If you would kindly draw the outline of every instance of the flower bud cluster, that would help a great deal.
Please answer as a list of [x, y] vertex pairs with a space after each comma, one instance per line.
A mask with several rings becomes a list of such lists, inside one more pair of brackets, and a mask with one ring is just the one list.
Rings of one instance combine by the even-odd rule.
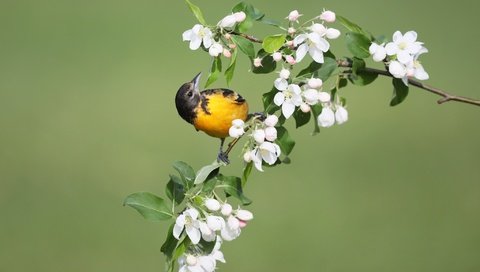
[[418, 59], [421, 54], [429, 52], [424, 46], [422, 42], [417, 41], [417, 33], [414, 31], [408, 31], [403, 35], [400, 31], [396, 31], [393, 35], [393, 41], [386, 44], [385, 43], [379, 44], [374, 42], [370, 45], [369, 49], [374, 61], [378, 62], [385, 61], [388, 66], [389, 72], [396, 78], [401, 78], [405, 85], [408, 85], [408, 77], [414, 77], [419, 80], [427, 80], [429, 76]]
[[[179, 240], [186, 234], [191, 243], [184, 254], [178, 259], [180, 271], [196, 271], [211, 272], [215, 271], [217, 261], [225, 263], [224, 255], [220, 250], [223, 241], [231, 241], [239, 237], [242, 228], [246, 227], [248, 222], [253, 219], [253, 215], [250, 211], [239, 208], [235, 209], [227, 202], [222, 203], [214, 198], [208, 198], [203, 201], [202, 206], [196, 208], [191, 206], [182, 212], [177, 218], [173, 230], [173, 236]], [[212, 252], [207, 254], [197, 245], [202, 241], [209, 242], [216, 242]]]

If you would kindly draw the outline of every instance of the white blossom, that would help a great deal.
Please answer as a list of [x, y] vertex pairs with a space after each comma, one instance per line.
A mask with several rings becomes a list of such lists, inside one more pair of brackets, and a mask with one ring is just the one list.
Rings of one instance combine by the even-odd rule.
[[187, 235], [190, 239], [193, 244], [197, 244], [200, 240], [201, 234], [199, 229], [200, 227], [199, 221], [197, 219], [200, 213], [194, 208], [189, 208], [177, 217], [173, 230], [173, 234], [176, 239], [179, 240], [181, 233], [185, 228]]
[[417, 33], [414, 31], [407, 31], [404, 36], [400, 31], [396, 31], [393, 35], [393, 41], [386, 44], [385, 48], [387, 55], [391, 56], [396, 55], [398, 61], [405, 65], [413, 61], [413, 56], [417, 54], [422, 48], [422, 43], [417, 41], [416, 42], [417, 37]]
[[220, 27], [225, 28], [231, 28], [237, 23], [237, 19], [235, 15], [233, 14], [231, 14], [224, 17], [224, 18], [219, 21], [217, 25]]
[[318, 116], [317, 121], [320, 127], [331, 127], [335, 122], [335, 115], [333, 111], [330, 107], [323, 107], [320, 115]]
[[203, 41], [203, 43], [204, 47], [208, 49], [213, 43], [214, 42], [213, 38], [213, 34], [211, 30], [207, 27], [205, 27], [200, 24], [196, 24], [193, 28], [186, 31], [182, 34], [183, 40], [184, 41], [190, 41], [190, 42], [189, 46], [191, 50], [197, 50], [201, 45]]
[[388, 68], [390, 73], [396, 78], [403, 78], [407, 75], [407, 71], [406, 66], [398, 61], [394, 61], [396, 60], [392, 61], [391, 61]]
[[216, 233], [208, 227], [208, 226], [206, 222], [199, 222], [199, 228], [201, 233], [202, 239], [208, 242], [214, 241], [216, 237]]
[[244, 221], [249, 221], [253, 219], [253, 215], [250, 211], [241, 209], [238, 209], [236, 212], [236, 217], [241, 220]]
[[213, 272], [215, 269], [215, 263], [216, 261], [214, 257], [210, 256], [196, 256], [189, 254], [185, 254], [187, 255], [183, 255], [178, 259], [179, 267], [179, 272]]
[[279, 74], [280, 78], [287, 79], [290, 77], [290, 71], [287, 69], [282, 69]]
[[254, 59], [253, 62], [254, 67], [258, 67], [262, 66], [262, 59], [257, 57], [257, 58]]
[[246, 15], [245, 12], [241, 11], [239, 12], [237, 12], [233, 14], [235, 17], [237, 23], [241, 23], [242, 22], [246, 19]]
[[312, 32], [307, 34], [300, 34], [294, 38], [294, 46], [298, 46], [296, 53], [296, 62], [300, 62], [308, 52], [315, 62], [320, 63], [324, 63], [324, 58], [323, 53], [328, 51], [330, 46], [327, 40], [324, 39], [321, 35], [316, 32]]
[[307, 113], [311, 111], [311, 109], [310, 105], [306, 104], [307, 103], [302, 103], [300, 106], [300, 110], [305, 113]]
[[323, 81], [319, 78], [313, 78], [313, 77], [309, 79], [307, 83], [309, 87], [314, 89], [318, 89], [323, 86]]
[[240, 119], [236, 119], [232, 121], [232, 125], [229, 130], [229, 133], [230, 137], [234, 138], [238, 138], [244, 134], [244, 121]]
[[272, 127], [267, 127], [264, 129], [265, 133], [264, 132], [265, 138], [265, 139], [271, 142], [275, 141], [277, 138], [277, 131], [275, 127], [271, 126]]
[[205, 200], [204, 203], [208, 210], [213, 211], [217, 211], [219, 210], [221, 206], [219, 201], [213, 198], [209, 198]]
[[319, 92], [319, 101], [323, 103], [329, 102], [331, 99], [331, 97], [329, 93], [325, 92]]
[[296, 63], [297, 61], [295, 59], [292, 55], [287, 55], [286, 57], [285, 55], [286, 62], [290, 64], [291, 65], [297, 64]]
[[221, 208], [221, 214], [225, 216], [229, 216], [232, 212], [232, 206], [230, 204], [226, 203], [224, 203]]
[[215, 42], [210, 46], [209, 50], [209, 54], [214, 57], [218, 57], [219, 55], [223, 53], [224, 49], [223, 46], [219, 43]]
[[336, 18], [336, 14], [333, 12], [329, 10], [324, 10], [319, 17], [322, 20], [326, 22], [331, 23], [335, 22]]
[[307, 89], [302, 92], [303, 99], [304, 97], [304, 102], [309, 105], [314, 105], [318, 103], [320, 99], [319, 95], [319, 91], [315, 89]]
[[340, 125], [341, 124], [345, 123], [348, 119], [348, 113], [346, 109], [342, 106], [337, 106], [336, 108], [335, 115], [335, 119], [336, 123]]
[[274, 97], [274, 103], [278, 106], [282, 106], [282, 114], [288, 119], [292, 115], [295, 110], [295, 107], [298, 106], [302, 103], [301, 90], [299, 86], [295, 84], [289, 84], [285, 79], [279, 78], [274, 83], [276, 88], [280, 91]]
[[373, 60], [376, 62], [380, 62], [384, 60], [385, 59], [387, 54], [385, 49], [384, 44], [379, 45], [379, 44], [372, 42], [372, 43], [369, 48], [369, 51], [372, 56], [373, 56]]
[[222, 229], [224, 227], [225, 223], [224, 219], [222, 217], [213, 215], [209, 215], [208, 217], [207, 215], [206, 222], [207, 226], [213, 231], [218, 231]]
[[325, 36], [329, 39], [337, 39], [341, 34], [341, 33], [338, 29], [332, 28], [328, 28], [326, 31]]
[[255, 129], [253, 133], [253, 137], [258, 144], [260, 144], [264, 142], [265, 140], [265, 131], [262, 129]]
[[266, 119], [264, 120], [264, 124], [267, 126], [274, 127], [278, 122], [278, 117], [275, 115], [268, 115]]

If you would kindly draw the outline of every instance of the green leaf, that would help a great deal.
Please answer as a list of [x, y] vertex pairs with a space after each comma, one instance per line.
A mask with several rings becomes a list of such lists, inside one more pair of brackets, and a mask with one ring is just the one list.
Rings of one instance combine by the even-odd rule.
[[266, 52], [264, 51], [266, 50], [262, 49], [257, 53], [257, 57], [262, 59], [261, 60], [261, 66], [257, 67], [254, 66], [252, 60], [252, 64], [251, 68], [253, 73], [258, 74], [264, 74], [269, 73], [275, 71], [277, 65], [276, 61], [274, 61], [272, 56]]
[[175, 168], [181, 177], [184, 183], [183, 185], [186, 185], [187, 189], [187, 190], [191, 188], [193, 184], [195, 177], [195, 173], [192, 167], [186, 163], [182, 161], [177, 161], [173, 163], [174, 170]]
[[245, 38], [240, 36], [234, 35], [233, 36], [232, 34], [231, 39], [237, 46], [241, 51], [251, 59], [255, 58], [255, 51], [253, 43]]
[[353, 74], [349, 75], [348, 79], [355, 85], [362, 86], [368, 85], [369, 84], [373, 82], [378, 76], [378, 74], [372, 73], [363, 72], [359, 71], [356, 75]]
[[361, 59], [370, 57], [369, 49], [370, 43], [371, 45], [371, 40], [363, 34], [354, 32], [347, 32], [346, 35], [347, 48], [354, 56]]
[[268, 53], [273, 53], [277, 51], [283, 46], [285, 42], [286, 36], [285, 34], [276, 34], [278, 35], [273, 35], [265, 37], [262, 44], [262, 48]]
[[146, 192], [138, 192], [140, 193], [135, 193], [128, 196], [127, 197], [124, 202], [124, 206], [127, 205], [135, 209], [146, 219], [152, 221], [157, 221], [166, 220], [172, 218], [173, 214], [171, 213], [170, 209], [167, 205], [163, 199], [153, 194]]
[[225, 72], [225, 76], [228, 87], [229, 86], [234, 75], [235, 68], [236, 64], [237, 50], [234, 50], [231, 59], [230, 64], [229, 66]]
[[246, 197], [243, 193], [242, 182], [240, 178], [239, 177], [231, 176], [227, 176], [219, 175], [217, 178], [222, 182], [220, 186], [217, 187], [223, 188], [227, 196], [232, 196], [239, 200], [244, 205], [248, 205], [252, 203], [252, 201]]
[[364, 31], [360, 26], [350, 21], [349, 20], [342, 16], [337, 15], [336, 17], [339, 22], [346, 28], [350, 31], [353, 32], [363, 34], [363, 35], [368, 37], [371, 36], [368, 32]]
[[[210, 178], [206, 177], [208, 178], [203, 182], [202, 191], [203, 193], [208, 194], [212, 192], [214, 190], [218, 180], [214, 178]], [[214, 173], [213, 171], [211, 174]]]
[[210, 73], [208, 77], [207, 81], [205, 85], [205, 88], [212, 84], [213, 83], [217, 80], [219, 75], [222, 70], [222, 65], [221, 58], [219, 57], [215, 57], [213, 60]]
[[403, 102], [407, 96], [408, 95], [409, 87], [405, 85], [401, 79], [394, 78], [392, 82], [392, 83], [394, 87], [393, 95], [392, 99], [390, 103], [390, 106], [395, 106]]
[[188, 5], [190, 9], [197, 19], [202, 25], [207, 25], [207, 24], [203, 16], [203, 14], [199, 7], [195, 5], [188, 0], [185, 0]]
[[166, 194], [168, 198], [178, 204], [179, 204], [184, 200], [185, 194], [185, 183], [178, 177], [174, 175], [170, 175], [170, 179], [166, 186]]
[[247, 182], [252, 170], [253, 166], [253, 162], [250, 162], [246, 164], [243, 170], [242, 180], [241, 185], [242, 183], [242, 187], [245, 186], [246, 182]]
[[[320, 128], [317, 121], [317, 118], [320, 114], [322, 110], [322, 108], [321, 104], [318, 104], [311, 106], [311, 110], [313, 119], [314, 119], [313, 124], [314, 122], [314, 129], [312, 133], [312, 135], [316, 135], [316, 134], [320, 133]], [[333, 93], [332, 96], [333, 98]]]
[[167, 234], [167, 236], [165, 241], [161, 247], [161, 252], [165, 254], [167, 258], [167, 259], [171, 259], [175, 250], [178, 241], [173, 235], [173, 230], [175, 223], [172, 223], [169, 228]]
[[348, 80], [345, 78], [341, 78], [338, 82], [338, 89], [345, 87], [348, 85]]
[[307, 67], [300, 71], [297, 77], [300, 77], [309, 78], [313, 76], [317, 77], [325, 81], [330, 77], [337, 67], [337, 64], [336, 57], [329, 51], [324, 54], [324, 63], [321, 64], [314, 61], [311, 62], [308, 67]]
[[295, 141], [291, 138], [286, 128], [281, 126], [280, 127], [276, 127], [277, 131], [277, 139], [276, 141], [280, 147], [282, 152], [285, 156], [289, 155], [293, 149], [295, 145]]
[[254, 20], [261, 20], [264, 16], [265, 14], [256, 8], [252, 5], [244, 2], [241, 2], [232, 8], [232, 12], [235, 12], [244, 11], [248, 17], [252, 18]]
[[279, 27], [281, 26], [281, 23], [278, 21], [271, 19], [269, 19], [264, 17], [259, 21], [265, 24], [274, 26]]
[[358, 71], [364, 69], [366, 65], [364, 60], [362, 59], [357, 58], [353, 58], [352, 63], [352, 71], [354, 75], [356, 75]]
[[198, 245], [197, 243], [197, 247], [198, 246], [202, 249], [202, 253], [204, 253], [206, 255], [210, 255], [212, 252], [215, 246], [216, 242], [215, 240], [210, 242], [204, 241], [206, 240], [201, 239]]
[[310, 112], [305, 113], [299, 109], [298, 109], [294, 112], [293, 116], [295, 120], [296, 126], [296, 128], [298, 128], [306, 124], [310, 121], [311, 116]]
[[204, 182], [208, 178], [211, 173], [218, 169], [221, 165], [219, 162], [215, 161], [215, 162], [209, 165], [203, 167], [197, 172], [194, 184], [199, 184]]
[[275, 104], [274, 105], [273, 99], [274, 101], [274, 97], [278, 91], [274, 86], [271, 91], [263, 94], [262, 97], [262, 99], [264, 110], [267, 114], [272, 114], [278, 110], [281, 108]]

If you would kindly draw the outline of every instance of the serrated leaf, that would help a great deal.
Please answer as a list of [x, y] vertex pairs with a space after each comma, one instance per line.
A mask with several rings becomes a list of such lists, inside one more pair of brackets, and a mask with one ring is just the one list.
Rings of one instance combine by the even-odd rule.
[[283, 46], [285, 42], [286, 36], [285, 34], [276, 34], [278, 35], [273, 35], [265, 37], [262, 43], [262, 47], [265, 51], [266, 52], [271, 54], [277, 51]]
[[283, 155], [288, 156], [291, 152], [293, 149], [295, 145], [295, 141], [291, 137], [288, 132], [288, 131], [285, 127], [279, 126], [281, 127], [276, 127], [277, 131], [277, 138], [276, 142], [280, 147]]
[[393, 78], [392, 83], [394, 87], [393, 95], [392, 99], [390, 103], [390, 106], [395, 106], [403, 102], [408, 95], [409, 87], [405, 85], [401, 79]]
[[222, 70], [222, 65], [221, 58], [219, 57], [215, 57], [213, 60], [210, 73], [208, 77], [207, 81], [205, 85], [205, 88], [212, 84], [213, 83], [218, 79], [218, 77]]
[[239, 177], [231, 176], [226, 176], [220, 175], [216, 178], [221, 181], [221, 185], [217, 187], [223, 188], [227, 196], [232, 196], [238, 199], [244, 205], [248, 205], [252, 203], [252, 201], [246, 197], [243, 193], [242, 182], [240, 178]]
[[204, 182], [208, 178], [210, 174], [221, 166], [221, 165], [219, 162], [215, 161], [215, 162], [209, 165], [203, 167], [197, 172], [194, 184], [199, 184]]
[[192, 167], [186, 163], [182, 161], [177, 161], [173, 163], [173, 165], [174, 169], [178, 172], [184, 183], [183, 185], [187, 187], [187, 190], [192, 187], [195, 177], [195, 173]]
[[310, 121], [311, 116], [310, 112], [305, 113], [299, 109], [298, 109], [294, 112], [293, 116], [295, 120], [296, 126], [296, 128], [298, 128], [305, 125], [306, 124]]
[[173, 215], [170, 209], [167, 205], [163, 199], [151, 193], [147, 192], [141, 192], [139, 193], [135, 193], [130, 195], [125, 199], [124, 204], [129, 206], [135, 209], [146, 219], [152, 221], [158, 221], [170, 219]]
[[166, 186], [166, 194], [168, 198], [178, 204], [179, 204], [184, 200], [185, 194], [185, 184], [182, 179], [176, 176], [172, 175], [170, 175], [170, 179]]
[[269, 73], [275, 71], [275, 70], [277, 66], [277, 62], [272, 59], [274, 58], [263, 49], [262, 49], [258, 51], [257, 56], [259, 58], [261, 58], [261, 66], [257, 67], [254, 66], [252, 60], [252, 64], [251, 68], [253, 73], [258, 74], [264, 74]]
[[173, 230], [175, 223], [172, 223], [169, 228], [167, 234], [166, 240], [165, 241], [161, 247], [161, 252], [164, 253], [168, 260], [169, 259], [170, 260], [173, 256], [173, 254], [176, 248], [178, 241], [173, 235]]
[[[322, 108], [321, 104], [317, 104], [312, 106], [311, 107], [312, 116], [314, 120], [313, 122], [314, 124], [314, 129], [312, 133], [312, 135], [316, 135], [316, 134], [320, 133], [320, 128], [317, 121], [317, 118], [320, 114], [322, 110]], [[333, 99], [333, 95], [332, 93], [332, 97]]]
[[371, 43], [371, 41], [368, 37], [363, 34], [354, 32], [349, 32], [347, 33], [346, 34], [346, 41], [348, 50], [356, 57], [361, 59], [370, 57], [369, 47]]
[[206, 21], [205, 20], [202, 12], [199, 7], [195, 5], [188, 0], [185, 0], [189, 7], [192, 12], [199, 22], [203, 25], [207, 25]]
[[225, 76], [228, 87], [230, 84], [232, 79], [233, 79], [236, 63], [237, 54], [237, 50], [234, 50], [233, 54], [232, 55], [229, 67], [225, 70]]

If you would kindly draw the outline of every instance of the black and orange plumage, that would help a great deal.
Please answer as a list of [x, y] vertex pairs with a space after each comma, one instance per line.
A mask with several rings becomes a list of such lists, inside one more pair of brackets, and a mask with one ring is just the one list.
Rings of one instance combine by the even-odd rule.
[[223, 146], [225, 138], [229, 136], [229, 129], [232, 125], [232, 121], [236, 119], [247, 120], [248, 116], [248, 104], [244, 98], [239, 94], [232, 90], [223, 88], [211, 89], [200, 91], [199, 88], [201, 73], [199, 73], [193, 80], [185, 83], [180, 87], [176, 94], [175, 101], [177, 110], [180, 116], [186, 121], [194, 126], [197, 131], [199, 130], [205, 132], [207, 135], [221, 139], [220, 149], [217, 160], [228, 163], [228, 157], [223, 151]]

